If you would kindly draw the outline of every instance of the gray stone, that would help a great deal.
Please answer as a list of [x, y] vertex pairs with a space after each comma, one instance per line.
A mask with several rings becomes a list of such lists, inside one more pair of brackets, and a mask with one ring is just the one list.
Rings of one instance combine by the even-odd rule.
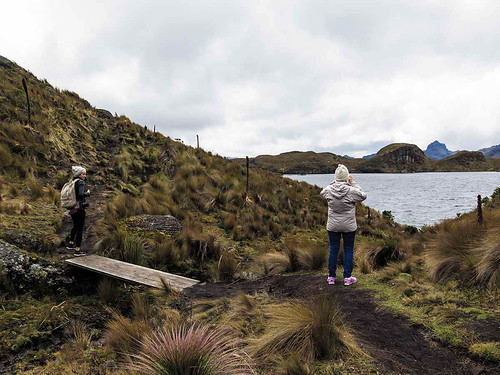
[[8, 69], [10, 69], [14, 67], [14, 63], [6, 58], [2, 56], [0, 56], [0, 67]]
[[127, 222], [127, 226], [144, 230], [161, 232], [166, 234], [173, 235], [181, 231], [182, 227], [181, 222], [176, 218], [170, 215], [141, 215], [130, 218]]
[[97, 112], [99, 117], [101, 118], [110, 119], [114, 119], [114, 117], [111, 112], [107, 111], [109, 110], [101, 109], [96, 109]]

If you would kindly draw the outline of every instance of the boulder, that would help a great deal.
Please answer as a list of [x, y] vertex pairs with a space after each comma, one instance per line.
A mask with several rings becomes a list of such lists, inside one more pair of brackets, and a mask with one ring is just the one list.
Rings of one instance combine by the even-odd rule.
[[154, 231], [159, 232], [170, 235], [173, 235], [181, 231], [182, 227], [181, 222], [176, 218], [170, 215], [140, 215], [138, 216], [132, 217], [127, 220], [127, 226], [129, 227], [147, 231]]
[[10, 69], [14, 67], [14, 63], [6, 58], [2, 56], [0, 56], [0, 67], [8, 69]]

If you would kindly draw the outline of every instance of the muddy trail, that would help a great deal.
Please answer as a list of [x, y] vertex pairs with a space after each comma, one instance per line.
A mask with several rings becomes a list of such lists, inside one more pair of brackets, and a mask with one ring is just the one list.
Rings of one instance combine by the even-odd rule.
[[428, 331], [421, 327], [412, 324], [408, 319], [396, 316], [386, 309], [382, 309], [376, 304], [372, 291], [363, 289], [358, 285], [347, 287], [340, 285], [327, 285], [325, 277], [314, 275], [298, 275], [294, 276], [271, 276], [251, 281], [241, 281], [230, 284], [219, 283], [199, 285], [183, 291], [188, 299], [212, 299], [236, 295], [240, 290], [248, 294], [266, 292], [271, 296], [280, 299], [305, 299], [325, 293], [338, 301], [345, 316], [345, 320], [360, 341], [361, 347], [376, 360], [377, 366], [382, 374], [389, 372], [400, 374], [434, 374], [447, 375], [468, 374], [475, 375], [500, 373], [500, 369], [495, 366], [476, 362], [467, 357], [466, 351], [443, 347], [431, 339]]

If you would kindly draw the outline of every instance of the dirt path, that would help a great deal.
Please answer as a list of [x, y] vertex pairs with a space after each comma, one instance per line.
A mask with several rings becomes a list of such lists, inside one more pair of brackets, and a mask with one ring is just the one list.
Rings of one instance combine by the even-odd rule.
[[469, 374], [473, 375], [486, 374], [500, 374], [499, 368], [474, 362], [467, 358], [464, 352], [443, 347], [430, 339], [426, 330], [415, 326], [405, 318], [398, 317], [385, 310], [381, 310], [376, 304], [371, 291], [362, 289], [358, 285], [351, 287], [340, 285], [328, 286], [324, 276], [306, 275], [296, 276], [272, 276], [254, 281], [243, 281], [232, 284], [208, 284], [196, 286], [185, 291], [186, 296], [193, 299], [204, 298], [208, 299], [234, 295], [240, 290], [248, 294], [259, 292], [267, 292], [272, 296], [285, 299], [303, 299], [323, 293], [330, 295], [338, 300], [346, 317], [346, 321], [360, 340], [363, 347], [378, 363], [381, 373], [389, 371], [399, 374], [430, 374], [448, 375]]

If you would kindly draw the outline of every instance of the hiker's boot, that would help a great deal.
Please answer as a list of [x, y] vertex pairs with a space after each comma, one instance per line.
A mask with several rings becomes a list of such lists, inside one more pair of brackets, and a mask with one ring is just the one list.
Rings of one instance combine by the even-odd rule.
[[333, 285], [335, 284], [336, 280], [336, 278], [334, 277], [328, 277], [327, 280], [328, 284]]
[[344, 278], [344, 285], [347, 286], [348, 286], [357, 282], [357, 279], [356, 278], [351, 276], [352, 277], [346, 278]]
[[76, 250], [73, 255], [76, 257], [85, 256], [86, 254], [86, 253], [80, 250]]

